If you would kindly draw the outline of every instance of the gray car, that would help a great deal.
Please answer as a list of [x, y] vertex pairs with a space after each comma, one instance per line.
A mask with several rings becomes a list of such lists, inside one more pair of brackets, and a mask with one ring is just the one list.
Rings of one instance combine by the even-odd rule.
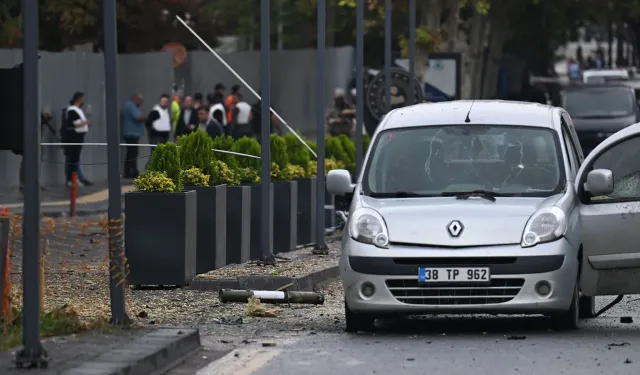
[[354, 185], [347, 170], [332, 170], [327, 177], [327, 189], [334, 195], [353, 195], [344, 234], [340, 272], [344, 287], [347, 331], [373, 330], [376, 317], [448, 313], [541, 314], [549, 316], [556, 329], [577, 329], [580, 318], [595, 317], [594, 296], [640, 293], [640, 251], [637, 246], [640, 236], [640, 124], [630, 126], [609, 137], [584, 159], [571, 118], [564, 109], [539, 104], [495, 101], [456, 101], [405, 107], [390, 112], [379, 125], [366, 156], [363, 169]]

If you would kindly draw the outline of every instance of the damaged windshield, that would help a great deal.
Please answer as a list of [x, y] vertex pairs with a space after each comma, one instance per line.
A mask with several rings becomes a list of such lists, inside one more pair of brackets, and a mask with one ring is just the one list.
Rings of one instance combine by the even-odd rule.
[[547, 128], [499, 125], [452, 125], [393, 129], [382, 132], [377, 138], [365, 170], [363, 181], [363, 190], [366, 195], [393, 197], [398, 191], [407, 196], [440, 196], [452, 193], [476, 192], [480, 191], [498, 196], [549, 196], [560, 192], [564, 187], [564, 170], [556, 133]]

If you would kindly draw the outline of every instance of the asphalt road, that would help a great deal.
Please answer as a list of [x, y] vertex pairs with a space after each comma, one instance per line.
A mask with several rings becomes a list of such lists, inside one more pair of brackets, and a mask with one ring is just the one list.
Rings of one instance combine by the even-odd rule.
[[[306, 331], [282, 330], [278, 332], [263, 332], [241, 342], [239, 336], [227, 356], [205, 365], [202, 356], [198, 358], [197, 365], [184, 365], [179, 374], [254, 375], [268, 375], [303, 374], [307, 375], [414, 374], [444, 375], [463, 374], [548, 374], [640, 374], [640, 301], [634, 301], [638, 296], [626, 297], [622, 303], [601, 317], [584, 321], [580, 330], [571, 332], [556, 332], [549, 330], [545, 318], [529, 317], [441, 317], [379, 322], [379, 330], [374, 334], [347, 334], [338, 329]], [[203, 345], [207, 347], [221, 346], [220, 336], [213, 335], [203, 337]], [[631, 316], [634, 323], [627, 324], [619, 322], [622, 316]], [[598, 303], [601, 307], [606, 299], [599, 299]]]

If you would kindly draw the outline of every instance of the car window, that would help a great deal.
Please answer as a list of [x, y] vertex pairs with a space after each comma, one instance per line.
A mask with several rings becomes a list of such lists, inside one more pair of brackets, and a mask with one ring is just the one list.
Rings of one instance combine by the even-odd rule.
[[573, 149], [571, 140], [567, 132], [563, 127], [562, 133], [563, 137], [563, 141], [568, 154], [569, 162], [571, 170], [571, 176], [574, 177], [577, 172], [578, 168], [578, 164], [577, 157]]
[[591, 199], [595, 201], [610, 200], [629, 200], [640, 199], [640, 137], [634, 137], [615, 145], [597, 157], [593, 164], [592, 169], [607, 169], [612, 171], [614, 179], [614, 191], [607, 196], [595, 197]]
[[460, 192], [478, 190], [487, 190], [506, 195], [531, 196], [546, 196], [555, 194], [564, 188], [564, 168], [557, 135], [552, 129], [535, 127], [496, 125], [448, 125], [395, 129], [391, 129], [380, 133], [370, 151], [371, 155], [365, 168], [363, 187], [365, 194], [389, 194], [397, 192], [406, 192], [424, 195], [440, 195], [446, 192]]
[[595, 118], [628, 116], [633, 114], [635, 105], [632, 93], [629, 89], [623, 88], [599, 87], [597, 88], [585, 88], [578, 90], [569, 90], [564, 93], [564, 99], [563, 108], [574, 118]]

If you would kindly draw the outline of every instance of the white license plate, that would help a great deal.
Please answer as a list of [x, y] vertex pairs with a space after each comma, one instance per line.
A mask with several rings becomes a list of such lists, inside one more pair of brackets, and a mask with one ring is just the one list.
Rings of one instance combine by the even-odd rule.
[[444, 282], [490, 282], [490, 268], [486, 267], [464, 268], [421, 268], [419, 270], [419, 282], [427, 283]]

